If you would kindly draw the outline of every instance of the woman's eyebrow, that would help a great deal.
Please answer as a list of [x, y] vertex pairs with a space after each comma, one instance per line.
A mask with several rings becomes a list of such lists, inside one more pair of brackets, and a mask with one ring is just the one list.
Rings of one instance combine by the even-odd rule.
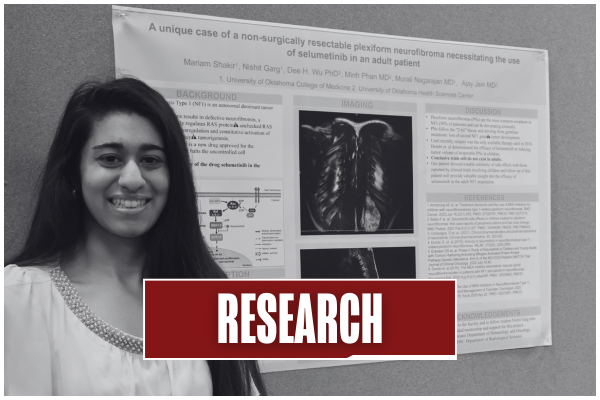
[[103, 144], [97, 145], [92, 147], [92, 149], [102, 149], [107, 148], [124, 149], [124, 145], [122, 143], [114, 142], [108, 142]]
[[[109, 142], [101, 144], [92, 147], [93, 150], [110, 148], [113, 149], [124, 149], [124, 145], [122, 143], [118, 142]], [[140, 146], [140, 150], [144, 151], [157, 150], [164, 152], [165, 152], [164, 148], [155, 144], [148, 143], [144, 143]]]
[[165, 149], [163, 147], [153, 144], [148, 143], [144, 143], [140, 146], [140, 150], [145, 151], [154, 150], [158, 150], [164, 152], [165, 152]]

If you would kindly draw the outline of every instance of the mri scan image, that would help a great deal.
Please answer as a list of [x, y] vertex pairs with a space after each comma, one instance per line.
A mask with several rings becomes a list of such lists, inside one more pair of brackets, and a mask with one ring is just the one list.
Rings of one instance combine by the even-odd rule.
[[337, 279], [376, 279], [381, 278], [412, 279], [416, 278], [415, 247], [390, 247], [386, 248], [350, 248], [328, 249], [300, 249], [301, 278], [324, 279], [328, 278]]
[[299, 111], [300, 133], [300, 161], [301, 235], [333, 234], [414, 233], [413, 213], [412, 126], [411, 117], [382, 115], [352, 114], [310, 111]]

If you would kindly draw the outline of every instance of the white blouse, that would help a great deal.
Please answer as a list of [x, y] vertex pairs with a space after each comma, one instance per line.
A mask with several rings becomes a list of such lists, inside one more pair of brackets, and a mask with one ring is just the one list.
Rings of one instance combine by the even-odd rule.
[[4, 294], [4, 395], [212, 395], [211, 375], [207, 362], [203, 360], [176, 361], [164, 360], [143, 360], [143, 355], [137, 354], [142, 339], [125, 334], [98, 319], [73, 291], [65, 290], [65, 286], [74, 289], [64, 274], [58, 268], [40, 268], [9, 266], [5, 267]]

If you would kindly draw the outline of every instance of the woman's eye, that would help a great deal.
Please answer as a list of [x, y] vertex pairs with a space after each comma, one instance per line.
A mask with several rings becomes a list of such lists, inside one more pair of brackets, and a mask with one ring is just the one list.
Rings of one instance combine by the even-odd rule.
[[152, 156], [147, 156], [149, 157], [144, 157], [141, 159], [141, 163], [146, 166], [151, 167], [156, 167], [162, 164], [163, 160], [158, 157]]
[[107, 154], [109, 155], [104, 155], [100, 157], [99, 156], [99, 160], [103, 165], [110, 166], [115, 166], [119, 164], [121, 160], [118, 156], [111, 154]]

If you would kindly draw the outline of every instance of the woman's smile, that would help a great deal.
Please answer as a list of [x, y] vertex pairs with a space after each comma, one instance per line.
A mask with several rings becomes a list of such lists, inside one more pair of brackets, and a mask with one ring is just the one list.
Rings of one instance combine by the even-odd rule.
[[136, 199], [114, 198], [109, 198], [108, 201], [114, 206], [115, 210], [121, 211], [132, 212], [144, 210], [145, 205], [151, 200], [147, 199]]

